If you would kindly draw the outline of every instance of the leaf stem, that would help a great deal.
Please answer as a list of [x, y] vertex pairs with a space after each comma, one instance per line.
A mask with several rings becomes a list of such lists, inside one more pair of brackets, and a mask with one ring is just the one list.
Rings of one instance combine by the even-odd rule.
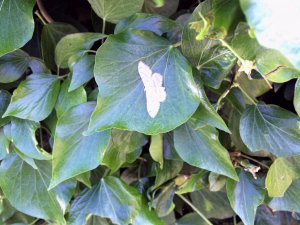
[[249, 100], [255, 105], [257, 105], [257, 100], [252, 98], [253, 97], [249, 96], [247, 92], [239, 85], [235, 86], [238, 87], [242, 92], [248, 99]]
[[69, 74], [64, 74], [66, 75], [58, 76], [58, 79], [63, 79], [69, 76]]
[[222, 39], [218, 39], [222, 44], [222, 45], [232, 52], [241, 62], [244, 62], [245, 60], [231, 47], [227, 42]]
[[172, 45], [172, 46], [176, 48], [177, 47], [181, 46], [182, 42], [180, 41], [176, 43]]
[[189, 200], [182, 195], [178, 194], [176, 195], [179, 197], [193, 209], [208, 225], [213, 225], [203, 214], [203, 213], [196, 208]]
[[[106, 20], [107, 19], [103, 18], [102, 23], [102, 34], [105, 34], [106, 24]], [[101, 42], [102, 45], [104, 43], [104, 39], [102, 39]]]
[[233, 224], [236, 225], [237, 225], [236, 215], [234, 215], [233, 218]]
[[46, 25], [47, 23], [37, 9], [35, 12], [35, 15], [39, 18], [43, 25]]
[[49, 23], [53, 23], [54, 22], [53, 18], [49, 15], [46, 9], [43, 4], [42, 0], [38, 0], [36, 1], [37, 3], [37, 7], [38, 5], [39, 10], [41, 13], [41, 14], [45, 20]]
[[245, 155], [242, 153], [239, 155], [244, 158], [248, 159], [262, 166], [263, 167], [267, 168], [268, 170], [270, 167], [263, 163], [247, 155]]

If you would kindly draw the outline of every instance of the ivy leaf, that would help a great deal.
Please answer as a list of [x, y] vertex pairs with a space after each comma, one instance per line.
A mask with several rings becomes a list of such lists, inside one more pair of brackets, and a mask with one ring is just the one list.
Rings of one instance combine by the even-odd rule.
[[[196, 109], [199, 103], [199, 96], [196, 85], [193, 80], [191, 67], [186, 60], [181, 54], [178, 49], [174, 48], [168, 41], [163, 38], [159, 37], [148, 31], [131, 30], [119, 34], [108, 37], [104, 44], [98, 49], [96, 57], [96, 62], [94, 71], [97, 84], [100, 86], [97, 104], [96, 108], [92, 116], [88, 132], [99, 131], [111, 128], [123, 129], [130, 130], [152, 135], [169, 131], [180, 125], [189, 119]], [[163, 84], [167, 95], [165, 101], [161, 103], [159, 111], [155, 118], [151, 118], [148, 113], [146, 107], [147, 100], [144, 89], [144, 85], [138, 72], [138, 65], [141, 60], [151, 68], [153, 72], [160, 73], [163, 77]]]
[[56, 46], [55, 51], [55, 61], [58, 67], [63, 68], [67, 68], [68, 66], [68, 61], [70, 57], [75, 55], [80, 56], [82, 56], [87, 50], [91, 49], [91, 48], [95, 42], [102, 39], [106, 37], [106, 35], [98, 33], [77, 33], [73, 34], [70, 34], [64, 37], [60, 40]]
[[268, 204], [271, 208], [277, 211], [289, 211], [296, 212], [300, 213], [299, 198], [300, 184], [300, 180], [295, 180], [297, 181], [294, 181], [284, 194], [284, 196], [283, 197], [273, 198]]
[[88, 171], [96, 168], [101, 162], [106, 148], [109, 142], [110, 132], [106, 131], [87, 136], [82, 135], [83, 131], [87, 129], [90, 116], [95, 106], [94, 102], [87, 102], [74, 107], [69, 110], [60, 117], [57, 123], [54, 140], [53, 155], [53, 167], [51, 184], [49, 188], [51, 189], [63, 181]]
[[0, 38], [0, 56], [13, 51], [24, 46], [32, 37], [34, 29], [34, 21], [32, 15], [32, 11], [35, 4], [35, 0], [25, 0], [21, 3], [17, 0], [0, 0], [0, 25], [1, 29]]
[[131, 28], [142, 30], [146, 30], [151, 31], [159, 35], [169, 32], [178, 27], [177, 23], [174, 21], [165, 17], [157, 15], [140, 13], [137, 13], [119, 22], [116, 27], [114, 33], [117, 34], [122, 32]]
[[124, 131], [112, 129], [112, 135], [110, 143], [105, 152], [103, 157], [102, 164], [108, 167], [114, 172], [118, 170], [124, 163], [131, 163], [136, 160], [137, 157], [141, 154], [142, 148], [147, 142], [146, 136], [140, 133], [136, 132]]
[[60, 118], [64, 112], [68, 111], [68, 109], [85, 102], [87, 101], [87, 96], [84, 87], [80, 87], [75, 90], [68, 92], [71, 80], [69, 76], [62, 84], [61, 87], [57, 100], [55, 108], [57, 117]]
[[152, 135], [151, 138], [151, 143], [149, 149], [150, 154], [153, 160], [159, 163], [160, 165], [161, 170], [164, 166], [163, 148], [163, 135], [161, 134], [157, 134], [159, 135]]
[[243, 114], [241, 119], [240, 126], [240, 131], [241, 137], [243, 141], [249, 149], [253, 152], [261, 150], [265, 150], [282, 157], [291, 156], [300, 154], [300, 136], [299, 125], [300, 121], [298, 117], [294, 114], [284, 109], [274, 105], [266, 105], [263, 103], [259, 103], [256, 105], [249, 106]]
[[23, 119], [27, 119], [39, 122], [43, 120], [48, 117], [55, 105], [59, 91], [60, 85], [60, 81], [57, 76], [46, 74], [33, 74], [28, 76], [26, 80], [21, 82], [17, 89], [13, 93], [10, 103], [3, 117], [8, 116], [12, 116], [17, 117]]
[[0, 90], [0, 127], [1, 127], [7, 123], [9, 122], [9, 118], [5, 117], [7, 118], [2, 118], [3, 115], [7, 109], [8, 105], [9, 105], [11, 96], [10, 93], [4, 90]]
[[74, 62], [70, 62], [72, 58], [69, 60], [70, 68], [72, 73], [72, 76], [70, 85], [68, 91], [73, 91], [81, 86], [91, 80], [94, 76], [93, 70], [94, 70], [95, 57], [92, 55], [84, 54], [83, 56], [79, 57], [79, 59]]
[[[285, 5], [285, 7], [282, 7], [281, 2], [264, 1], [246, 0], [240, 0], [242, 10], [244, 11], [247, 20], [250, 26], [254, 29], [256, 37], [260, 43], [264, 46], [268, 48], [273, 48], [278, 50], [284, 54], [299, 70], [300, 68], [300, 59], [299, 55], [300, 49], [300, 39], [298, 38], [300, 34], [298, 29], [292, 29], [286, 24], [290, 24], [293, 21], [300, 19], [299, 15], [300, 9], [299, 5], [297, 1], [292, 1]], [[289, 34], [287, 35], [281, 35], [283, 34]]]
[[[300, 78], [298, 79], [297, 80], [295, 86], [294, 95], [294, 99], [293, 101], [294, 107], [298, 115], [300, 116]], [[1, 112], [0, 114], [1, 116]]]
[[0, 160], [3, 160], [6, 156], [7, 155], [9, 154], [9, 146], [10, 142], [9, 140], [4, 134], [3, 128], [1, 126], [0, 131]]
[[265, 192], [255, 181], [251, 174], [247, 173], [240, 169], [239, 174], [239, 182], [233, 181], [235, 180], [228, 179], [226, 188], [227, 190], [227, 195], [230, 202], [231, 206], [237, 214], [242, 220], [245, 225], [254, 225], [255, 216], [256, 210], [259, 205], [263, 203], [264, 199]]
[[70, 212], [70, 216], [69, 221], [70, 225], [80, 225], [85, 223], [86, 217], [90, 214], [108, 218], [114, 223], [119, 224], [127, 224], [131, 223], [134, 219], [141, 211], [148, 210], [148, 208], [146, 207], [142, 209], [141, 206], [141, 196], [138, 191], [134, 188], [127, 185], [119, 179], [115, 177], [106, 177], [101, 179], [101, 181], [90, 189], [86, 189], [77, 196], [71, 206]]
[[36, 129], [40, 128], [40, 124], [37, 122], [26, 120], [16, 118], [12, 118], [11, 125], [11, 134], [12, 140], [11, 140], [18, 150], [28, 157], [40, 160], [47, 160], [51, 159], [51, 155], [38, 146], [38, 143], [35, 137]]
[[140, 11], [143, 5], [144, 1], [145, 0], [129, 0], [125, 1], [121, 0], [88, 0], [92, 7], [95, 13], [105, 21], [108, 21], [112, 23], [116, 23], [122, 19]]
[[293, 181], [300, 178], [300, 156], [293, 156], [295, 157], [281, 158], [277, 158], [271, 166], [268, 172], [266, 179], [266, 187], [268, 191], [269, 196], [272, 197], [283, 197], [284, 194]]
[[15, 81], [19, 79], [24, 73], [28, 67], [29, 65], [29, 55], [23, 51], [21, 50], [16, 50], [16, 51], [9, 53], [5, 55], [0, 58], [0, 75], [1, 73], [0, 79], [0, 83], [10, 83]]
[[78, 32], [78, 30], [73, 26], [69, 24], [63, 23], [50, 23], [44, 25], [42, 30], [41, 39], [41, 47], [42, 55], [46, 65], [53, 70], [57, 69], [54, 58], [55, 56], [55, 48], [57, 44], [60, 40], [63, 37], [69, 34]]
[[226, 149], [222, 146], [218, 140], [218, 137], [214, 128], [208, 126], [194, 130], [190, 123], [187, 123], [179, 127], [174, 130], [174, 142], [176, 151], [183, 160], [191, 165], [211, 171], [220, 174], [227, 176], [233, 179], [237, 180], [238, 178], [235, 171], [230, 159], [229, 155]]
[[[3, 160], [0, 167], [0, 185], [5, 195], [12, 205], [18, 210], [32, 216], [56, 222], [58, 224], [64, 224], [64, 219], [63, 215], [64, 211], [65, 201], [61, 198], [63, 193], [61, 188], [54, 191], [47, 192], [47, 187], [49, 183], [51, 174], [51, 164], [47, 161], [36, 161], [37, 169], [34, 169], [28, 165], [20, 158], [15, 154], [11, 154]], [[20, 187], [16, 189], [11, 187]], [[69, 198], [63, 197], [66, 199], [70, 199], [70, 195]], [[73, 184], [72, 190], [75, 186]]]
[[159, 0], [145, 0], [143, 11], [153, 14], [157, 14], [169, 17], [170, 16], [174, 14], [177, 10], [179, 5], [179, 0], [168, 0], [166, 1], [162, 4], [157, 4], [157, 1]]

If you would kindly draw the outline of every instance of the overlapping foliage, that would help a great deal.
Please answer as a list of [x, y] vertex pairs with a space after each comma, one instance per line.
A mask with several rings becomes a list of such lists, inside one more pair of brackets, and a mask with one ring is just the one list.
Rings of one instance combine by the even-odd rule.
[[[139, 224], [168, 225], [239, 224], [252, 225], [299, 224], [300, 200], [300, 83], [300, 59], [299, 31], [292, 32], [286, 27], [299, 19], [300, 5], [297, 1], [211, 0], [186, 2], [177, 0], [88, 0], [82, 4], [93, 12], [87, 21], [94, 29], [84, 27], [79, 21], [83, 13], [68, 24], [52, 19], [42, 1], [26, 0], [0, 0], [0, 224], [90, 224]], [[154, 116], [149, 115], [149, 101], [138, 66], [140, 61], [149, 66], [152, 72], [161, 74], [166, 98], [160, 102], [158, 114]], [[68, 9], [72, 9], [72, 4], [64, 3]]]

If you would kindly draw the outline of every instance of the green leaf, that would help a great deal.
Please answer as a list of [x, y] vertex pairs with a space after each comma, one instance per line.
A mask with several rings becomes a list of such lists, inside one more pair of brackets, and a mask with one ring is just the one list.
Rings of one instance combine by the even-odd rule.
[[[273, 48], [281, 51], [299, 70], [300, 66], [300, 39], [298, 38], [300, 34], [298, 29], [291, 29], [288, 25], [300, 19], [299, 15], [299, 5], [297, 1], [293, 1], [283, 7], [282, 8], [280, 2], [273, 3], [268, 1], [240, 0], [242, 10], [244, 11], [247, 20], [250, 26], [254, 29], [257, 40], [264, 46], [268, 48]], [[289, 35], [282, 35], [287, 34]]]
[[[300, 78], [298, 79], [297, 80], [297, 81], [295, 85], [294, 96], [293, 102], [294, 106], [295, 109], [298, 115], [300, 116]], [[0, 114], [1, 116], [1, 112]]]
[[191, 165], [211, 171], [220, 174], [227, 176], [234, 179], [238, 179], [235, 171], [230, 159], [229, 155], [227, 151], [220, 143], [215, 129], [211, 127], [205, 127], [195, 130], [192, 127], [191, 123], [187, 123], [174, 130], [174, 142], [176, 151], [183, 160]]
[[[79, 59], [74, 62], [71, 62], [70, 68], [72, 73], [72, 76], [70, 86], [68, 90], [68, 91], [72, 91], [78, 88], [89, 81], [94, 77], [94, 71], [93, 73], [94, 68], [95, 58], [93, 55], [84, 54], [83, 56], [79, 57]], [[70, 65], [70, 61], [69, 59], [69, 63]]]
[[179, 186], [177, 192], [176, 190], [176, 194], [183, 194], [197, 191], [203, 188], [203, 183], [202, 185], [201, 179], [205, 173], [204, 171], [201, 171], [199, 172], [188, 177], [188, 178], [183, 184]]
[[11, 135], [12, 139], [11, 140], [15, 146], [20, 152], [29, 157], [32, 158], [40, 160], [47, 160], [51, 159], [51, 155], [38, 146], [38, 143], [36, 139], [35, 134], [37, 129], [40, 128], [40, 124], [37, 122], [26, 120], [16, 118], [12, 118], [11, 127]]
[[163, 135], [161, 134], [157, 134], [159, 135], [152, 135], [151, 138], [151, 143], [149, 148], [149, 152], [153, 160], [159, 163], [160, 164], [160, 168], [161, 170], [164, 166], [163, 148]]
[[[16, 50], [16, 51], [9, 53], [5, 55], [0, 58], [0, 75], [1, 73], [0, 79], [0, 83], [10, 83], [15, 81], [19, 79], [24, 73], [28, 67], [29, 65], [29, 55], [25, 52], [21, 50]], [[4, 1], [6, 0], [1, 0]]]
[[213, 192], [215, 192], [219, 191], [225, 186], [227, 178], [223, 176], [212, 172], [209, 175], [209, 190]]
[[50, 23], [43, 26], [41, 37], [41, 47], [42, 55], [46, 65], [53, 70], [57, 69], [54, 58], [55, 58], [55, 47], [62, 37], [66, 36], [66, 35], [78, 32], [78, 30], [73, 26], [69, 24], [63, 23], [58, 23], [54, 22], [56, 23]]
[[106, 177], [101, 179], [101, 181], [90, 189], [86, 189], [77, 196], [71, 206], [70, 212], [69, 225], [81, 225], [85, 223], [86, 217], [90, 214], [108, 218], [114, 223], [119, 224], [128, 224], [133, 221], [140, 212], [144, 210], [148, 210], [147, 208], [141, 209], [142, 198], [138, 191], [134, 188], [127, 185], [119, 179], [115, 177]]
[[269, 170], [266, 179], [266, 187], [268, 191], [268, 193], [270, 197], [283, 197], [283, 196], [285, 192], [292, 183], [295, 180], [300, 178], [300, 156], [296, 156], [294, 157], [282, 158], [278, 158], [274, 161]]
[[299, 204], [300, 198], [299, 200], [300, 184], [300, 180], [297, 180], [293, 182], [289, 188], [288, 188], [283, 197], [274, 198], [270, 201], [268, 205], [274, 210], [279, 211], [289, 211], [296, 212], [300, 213], [300, 208]]
[[147, 142], [146, 136], [140, 133], [134, 132], [117, 130], [113, 129], [112, 134], [111, 140], [109, 145], [105, 151], [102, 162], [102, 164], [108, 167], [114, 172], [118, 170], [124, 163], [131, 163], [135, 161], [137, 157], [141, 154], [142, 148]]
[[35, 4], [35, 0], [25, 0], [21, 3], [17, 0], [0, 0], [0, 25], [1, 29], [0, 38], [0, 56], [13, 51], [24, 46], [32, 37], [34, 29], [34, 21], [32, 15], [32, 11]]
[[[111, 36], [107, 40], [97, 51], [95, 69], [95, 75], [96, 81], [99, 86], [99, 93], [96, 110], [93, 113], [89, 127], [89, 132], [105, 130], [111, 128], [123, 129], [136, 131], [147, 134], [152, 135], [169, 131], [180, 125], [188, 120], [197, 108], [199, 103], [199, 96], [197, 88], [192, 76], [192, 71], [191, 67], [181, 53], [166, 40], [147, 31], [132, 30]], [[147, 111], [146, 106], [147, 101], [144, 89], [144, 85], [138, 72], [138, 64], [142, 61], [151, 68], [153, 72], [160, 73], [163, 77], [163, 86], [165, 87], [166, 95], [165, 101], [161, 103], [159, 111], [155, 118], [151, 118]]]
[[[50, 180], [51, 169], [51, 165], [48, 161], [36, 162], [37, 168], [36, 170], [28, 165], [15, 154], [9, 154], [11, 155], [2, 161], [0, 168], [0, 185], [5, 195], [13, 206], [18, 210], [32, 216], [48, 220], [54, 221], [58, 224], [64, 224], [63, 209], [60, 203], [62, 200], [56, 192], [52, 191], [48, 192], [47, 187]], [[16, 189], [11, 187], [19, 187]]]
[[8, 92], [4, 90], [0, 90], [0, 127], [1, 127], [7, 123], [8, 123], [10, 119], [8, 118], [2, 118], [3, 115], [7, 109], [8, 106], [10, 102], [11, 96], [12, 95]]
[[10, 142], [9, 140], [4, 134], [3, 128], [0, 128], [0, 160], [2, 160], [7, 156], [5, 155], [9, 154], [9, 146]]
[[8, 116], [12, 116], [17, 117], [23, 119], [27, 119], [35, 121], [41, 121], [48, 117], [55, 105], [59, 91], [60, 85], [60, 81], [57, 76], [46, 74], [33, 74], [28, 76], [26, 80], [21, 82], [17, 89], [13, 93], [10, 103], [3, 117]]
[[60, 117], [57, 123], [54, 140], [53, 155], [53, 168], [50, 189], [54, 187], [63, 181], [88, 171], [96, 168], [101, 162], [106, 148], [109, 142], [110, 132], [108, 131], [98, 133], [88, 136], [83, 136], [82, 134], [87, 128], [90, 116], [95, 106], [94, 102], [87, 102], [74, 107], [69, 110]]
[[249, 149], [253, 152], [261, 150], [265, 150], [270, 152], [278, 156], [286, 157], [287, 156], [300, 155], [300, 136], [299, 125], [300, 121], [298, 116], [286, 110], [275, 105], [266, 105], [263, 103], [258, 103], [256, 106], [254, 105], [248, 107], [244, 113], [241, 119], [240, 126], [240, 131], [241, 137], [243, 141]]
[[63, 114], [63, 113], [67, 111], [71, 108], [87, 101], [87, 96], [84, 87], [80, 87], [75, 90], [68, 92], [71, 80], [69, 76], [62, 84], [61, 87], [57, 100], [55, 108], [57, 117], [60, 118]]
[[119, 22], [116, 27], [114, 33], [117, 34], [122, 32], [131, 28], [142, 30], [146, 30], [151, 31], [159, 35], [169, 32], [178, 27], [177, 23], [174, 21], [165, 17], [157, 15], [140, 13], [131, 16]]
[[207, 225], [207, 222], [202, 219], [202, 217], [201, 217], [196, 213], [189, 213], [185, 215], [178, 220], [176, 221], [176, 225]]
[[157, 14], [162, 15], [168, 17], [172, 15], [177, 11], [179, 4], [179, 0], [168, 0], [164, 2], [164, 4], [157, 5], [157, 0], [145, 0], [143, 11], [148, 12], [146, 13]]
[[116, 23], [122, 19], [123, 19], [135, 13], [140, 11], [143, 5], [144, 1], [145, 0], [129, 0], [125, 1], [121, 0], [88, 0], [92, 7], [95, 13], [105, 21], [108, 21], [112, 23]]
[[63, 68], [67, 68], [68, 66], [68, 61], [70, 57], [75, 55], [80, 56], [82, 56], [87, 50], [91, 49], [91, 48], [95, 42], [106, 37], [106, 35], [98, 33], [76, 33], [74, 34], [70, 34], [64, 37], [60, 40], [56, 46], [55, 51], [55, 61], [58, 67]]
[[232, 210], [229, 202], [225, 192], [224, 191], [212, 192], [207, 189], [202, 189], [204, 190], [196, 191], [191, 193], [191, 199], [194, 205], [208, 218], [224, 219], [232, 217], [234, 214], [233, 210]]
[[258, 206], [263, 203], [264, 199], [265, 192], [261, 186], [254, 179], [250, 173], [247, 173], [240, 169], [239, 174], [239, 182], [229, 179], [227, 181], [227, 187], [226, 185], [228, 199], [229, 199], [231, 206], [237, 214], [242, 220], [245, 225], [254, 225], [255, 214]]

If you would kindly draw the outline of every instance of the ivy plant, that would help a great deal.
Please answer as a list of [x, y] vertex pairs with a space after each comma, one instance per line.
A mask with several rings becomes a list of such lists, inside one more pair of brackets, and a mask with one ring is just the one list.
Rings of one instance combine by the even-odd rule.
[[53, 224], [58, 225], [126, 224], [139, 225], [222, 225], [277, 225], [300, 224], [300, 32], [289, 25], [300, 19], [300, 5], [299, 1], [239, 0], [86, 0], [80, 1], [0, 0], [0, 224], [31, 225]]

